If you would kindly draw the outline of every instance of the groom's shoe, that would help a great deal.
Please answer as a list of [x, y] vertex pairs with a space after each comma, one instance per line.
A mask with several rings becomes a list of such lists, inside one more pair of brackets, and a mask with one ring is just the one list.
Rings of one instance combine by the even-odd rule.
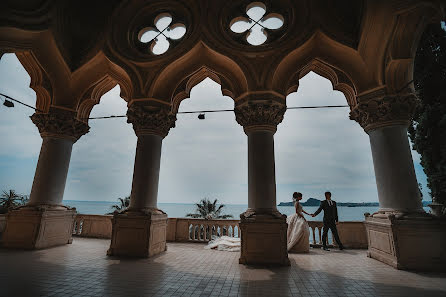
[[323, 249], [323, 250], [327, 251], [331, 251], [327, 248], [329, 247], [324, 246]]
[[339, 250], [344, 250], [345, 249], [344, 246], [339, 246]]

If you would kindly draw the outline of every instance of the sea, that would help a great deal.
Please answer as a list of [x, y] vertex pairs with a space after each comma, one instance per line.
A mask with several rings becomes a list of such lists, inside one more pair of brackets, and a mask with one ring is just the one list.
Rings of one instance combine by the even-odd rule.
[[[103, 215], [112, 211], [111, 206], [117, 203], [116, 202], [104, 201], [88, 201], [64, 200], [63, 203], [68, 206], [75, 207], [80, 214], [90, 214]], [[371, 214], [377, 211], [379, 207], [354, 207], [338, 206], [338, 216], [340, 221], [364, 221], [364, 213], [369, 213]], [[187, 203], [159, 203], [158, 207], [162, 210], [167, 213], [168, 217], [177, 218], [185, 217], [189, 213], [194, 213], [196, 208], [195, 204]], [[222, 213], [232, 215], [234, 219], [238, 219], [243, 212], [247, 209], [247, 205], [235, 204], [226, 204]], [[293, 206], [277, 206], [278, 210], [283, 214], [290, 215], [294, 213], [295, 211]], [[323, 217], [323, 211], [317, 217], [306, 216], [307, 221], [322, 221]], [[314, 213], [318, 207], [311, 206], [307, 206], [302, 208], [309, 213]], [[424, 207], [425, 211], [429, 212], [430, 208]]]

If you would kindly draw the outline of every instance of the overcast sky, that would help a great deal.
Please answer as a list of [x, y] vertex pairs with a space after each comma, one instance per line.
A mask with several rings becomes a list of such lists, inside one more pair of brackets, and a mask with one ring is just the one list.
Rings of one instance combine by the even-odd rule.
[[[330, 189], [336, 201], [378, 201], [369, 141], [367, 136], [359, 125], [348, 118], [349, 108], [304, 110], [288, 110], [275, 136], [277, 201], [289, 201], [294, 190], [304, 193], [304, 200], [309, 197], [322, 198], [325, 191]], [[178, 115], [176, 125], [163, 142], [158, 202], [172, 202], [193, 203], [204, 197], [215, 198], [226, 204], [247, 204], [247, 140], [242, 128], [236, 123], [234, 112], [206, 114], [206, 120], [198, 120], [196, 115]], [[104, 120], [90, 120], [90, 132], [84, 136], [74, 145], [65, 193], [64, 200], [113, 201], [130, 194], [136, 143], [136, 137], [131, 126], [125, 118]], [[23, 194], [29, 194], [40, 149], [41, 139], [36, 128], [29, 118], [33, 111], [17, 104], [15, 108], [0, 107], [0, 190], [14, 189]], [[311, 72], [301, 80], [298, 92], [287, 96], [287, 106], [328, 105], [342, 105], [347, 103], [342, 93], [332, 90], [331, 82]], [[35, 106], [35, 92], [29, 88], [30, 78], [14, 55], [8, 53], [0, 60], [0, 91]], [[221, 94], [220, 86], [211, 80], [207, 79], [192, 89], [191, 97], [181, 104], [180, 111], [216, 109], [232, 109], [234, 105], [232, 99]], [[126, 113], [126, 102], [119, 97], [119, 85], [105, 94], [90, 116], [121, 115]], [[426, 184], [426, 178], [419, 163], [419, 155], [413, 151], [415, 167], [419, 182], [423, 184], [425, 201], [429, 198]]]

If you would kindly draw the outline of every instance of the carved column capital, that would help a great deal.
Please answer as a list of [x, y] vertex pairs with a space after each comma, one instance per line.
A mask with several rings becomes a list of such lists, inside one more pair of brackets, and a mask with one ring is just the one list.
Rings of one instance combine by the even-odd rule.
[[90, 127], [84, 122], [76, 119], [76, 113], [72, 111], [66, 110], [61, 109], [51, 108], [49, 113], [35, 113], [30, 117], [32, 121], [37, 127], [42, 137], [47, 137], [62, 138], [71, 139], [75, 142], [83, 135], [89, 132]]
[[240, 125], [244, 127], [245, 132], [260, 130], [267, 130], [271, 131], [276, 132], [278, 124], [282, 122], [286, 109], [286, 105], [277, 102], [267, 101], [262, 101], [260, 102], [249, 102], [239, 106], [236, 106], [235, 111], [236, 120]]
[[157, 108], [146, 106], [133, 105], [128, 108], [127, 115], [127, 122], [133, 124], [133, 128], [137, 136], [148, 134], [153, 134], [158, 135], [162, 137], [166, 137], [169, 132], [170, 128], [175, 127], [176, 116], [170, 112], [170, 110], [166, 108]]
[[419, 101], [414, 93], [410, 93], [402, 95], [386, 96], [381, 98], [368, 100], [359, 104], [350, 111], [350, 119], [357, 121], [366, 132], [387, 126], [398, 125], [409, 125], [417, 105]]

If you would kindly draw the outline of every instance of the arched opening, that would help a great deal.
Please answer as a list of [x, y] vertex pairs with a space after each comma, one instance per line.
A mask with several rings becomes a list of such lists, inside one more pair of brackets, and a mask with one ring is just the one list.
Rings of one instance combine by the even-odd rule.
[[[0, 175], [0, 191], [8, 191], [11, 189], [22, 195], [29, 195], [31, 190], [32, 183], [42, 141], [36, 128], [29, 118], [35, 112], [31, 109], [15, 102], [13, 108], [8, 108], [2, 104], [4, 97], [0, 96], [0, 137], [1, 141], [0, 150], [0, 162], [1, 166]], [[0, 92], [17, 99], [31, 106], [36, 106], [36, 93], [29, 87], [31, 79], [27, 72], [21, 64], [15, 54], [9, 53], [2, 56], [0, 62]]]
[[[111, 206], [117, 203], [119, 198], [124, 198], [130, 195], [130, 189], [132, 181], [134, 159], [135, 155], [136, 137], [131, 125], [127, 124], [126, 117], [107, 119], [89, 119], [90, 132], [80, 138], [73, 147], [71, 164], [67, 179], [66, 188], [64, 196], [64, 204], [74, 207], [82, 214], [104, 214], [112, 212]], [[120, 96], [121, 89], [118, 84], [113, 89], [102, 95], [97, 105], [92, 106], [91, 112], [86, 113], [91, 118], [115, 115], [125, 115], [127, 110], [127, 103]]]
[[222, 203], [226, 205], [222, 213], [236, 214], [235, 218], [246, 209], [247, 199], [247, 180], [246, 137], [242, 128], [237, 123], [233, 112], [209, 113], [204, 112], [204, 119], [200, 120], [197, 114], [182, 114], [181, 112], [212, 110], [232, 110], [235, 102], [229, 97], [223, 95], [219, 84], [207, 77], [192, 88], [189, 97], [181, 102], [175, 128], [170, 130], [169, 135], [163, 141], [158, 199], [159, 208], [163, 209], [170, 217], [185, 217], [186, 214], [195, 212], [195, 206], [191, 203], [197, 203], [205, 197], [211, 200], [218, 199], [218, 204]]
[[[369, 138], [362, 128], [354, 121], [349, 120], [350, 107], [342, 108], [304, 109], [296, 110], [288, 109], [285, 114], [283, 122], [279, 125], [275, 138], [277, 197], [278, 202], [292, 202], [292, 193], [296, 191], [303, 193], [303, 202], [310, 198], [324, 200], [324, 191], [332, 191], [332, 197], [338, 204], [339, 221], [364, 221], [364, 213], [374, 213], [379, 209], [377, 191]], [[299, 81], [299, 90], [287, 96], [287, 106], [310, 106], [347, 105], [346, 95], [338, 91], [333, 91], [332, 82], [313, 72], [310, 72]], [[310, 223], [310, 244], [315, 237], [315, 245], [320, 243], [319, 233], [321, 228], [315, 221], [322, 222], [323, 212], [314, 218], [306, 217]], [[304, 210], [313, 214], [319, 206], [319, 201], [314, 200], [303, 206]], [[295, 212], [294, 207], [287, 206], [279, 207], [279, 212], [289, 215]], [[419, 165], [419, 158], [413, 150], [415, 166]], [[333, 241], [329, 232], [329, 242]], [[357, 203], [368, 203], [362, 206]], [[423, 182], [425, 178], [418, 179]]]

